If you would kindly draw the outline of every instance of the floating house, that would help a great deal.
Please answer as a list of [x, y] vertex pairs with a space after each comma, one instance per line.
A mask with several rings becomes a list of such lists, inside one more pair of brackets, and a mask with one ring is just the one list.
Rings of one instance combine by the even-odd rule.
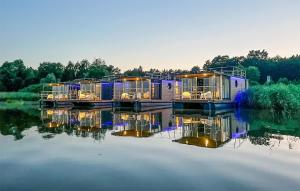
[[140, 111], [146, 109], [150, 109], [168, 107], [172, 107], [172, 101], [174, 97], [174, 89], [175, 81], [169, 79], [165, 76], [156, 76], [134, 77], [122, 76], [114, 81], [114, 97], [113, 95], [114, 102], [113, 104], [115, 108], [131, 108], [137, 111]]
[[196, 109], [211, 110], [228, 108], [234, 106], [235, 97], [240, 91], [244, 90], [248, 87], [248, 83], [246, 79], [246, 74], [244, 70], [240, 68], [236, 67], [228, 67], [224, 68], [215, 68], [207, 69], [195, 74], [184, 74], [176, 76], [177, 80], [176, 79], [175, 98], [173, 103], [174, 109]]
[[42, 91], [41, 96], [41, 101], [43, 105], [58, 106], [70, 105], [75, 106], [111, 106], [112, 102], [113, 94], [113, 83], [109, 82], [105, 82], [92, 79], [80, 79], [71, 82], [59, 83], [51, 83], [44, 87], [44, 91]]
[[192, 145], [200, 147], [212, 148], [216, 148], [220, 147], [231, 140], [231, 139], [246, 138], [247, 132], [249, 128], [248, 123], [238, 120], [234, 115], [234, 113], [226, 113], [215, 115], [190, 114], [184, 114], [176, 115], [176, 119], [182, 126], [181, 132], [181, 136], [173, 141], [183, 144]]

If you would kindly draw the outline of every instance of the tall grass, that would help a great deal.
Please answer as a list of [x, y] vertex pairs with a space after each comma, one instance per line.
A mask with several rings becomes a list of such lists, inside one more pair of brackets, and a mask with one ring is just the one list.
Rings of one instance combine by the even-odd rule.
[[43, 89], [43, 84], [41, 83], [39, 84], [33, 84], [28, 86], [24, 88], [19, 90], [19, 92], [27, 92], [40, 93]]
[[245, 91], [239, 93], [236, 97], [236, 101], [239, 105], [243, 107], [263, 109], [271, 109], [279, 111], [279, 110], [288, 111], [293, 111], [300, 110], [300, 85], [289, 84], [277, 83], [279, 84], [263, 85], [259, 85], [251, 87]]
[[30, 92], [0, 92], [0, 101], [12, 102], [19, 101], [38, 101], [40, 98], [39, 94]]

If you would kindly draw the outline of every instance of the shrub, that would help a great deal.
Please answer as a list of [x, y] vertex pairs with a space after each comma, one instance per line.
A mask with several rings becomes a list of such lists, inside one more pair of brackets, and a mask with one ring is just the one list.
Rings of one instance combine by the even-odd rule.
[[32, 84], [34, 85], [30, 85], [18, 91], [21, 92], [27, 92], [40, 93], [43, 89], [43, 84]]
[[30, 92], [0, 92], [0, 101], [5, 101], [9, 102], [13, 100], [14, 101], [36, 101], [40, 99], [40, 98], [39, 94]]
[[277, 83], [279, 84], [263, 85], [259, 85], [251, 87], [245, 91], [238, 94], [236, 98], [236, 101], [240, 106], [252, 108], [269, 109], [280, 110], [291, 111], [300, 110], [300, 85], [289, 84]]

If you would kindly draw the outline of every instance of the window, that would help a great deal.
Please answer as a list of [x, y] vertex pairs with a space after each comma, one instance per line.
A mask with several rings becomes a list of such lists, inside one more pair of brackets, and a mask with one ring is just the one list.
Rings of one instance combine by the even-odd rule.
[[239, 81], [235, 80], [235, 85], [236, 89], [238, 86], [238, 82]]

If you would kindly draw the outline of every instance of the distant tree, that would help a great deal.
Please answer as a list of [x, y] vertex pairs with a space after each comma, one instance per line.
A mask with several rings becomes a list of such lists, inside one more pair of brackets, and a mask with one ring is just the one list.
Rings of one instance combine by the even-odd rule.
[[277, 82], [277, 83], [288, 84], [289, 84], [289, 80], [285, 77], [281, 78], [279, 78]]
[[75, 69], [75, 65], [70, 61], [69, 61], [63, 72], [61, 81], [65, 82], [66, 81], [70, 81], [74, 80], [76, 76], [75, 75], [76, 71]]
[[48, 74], [53, 73], [55, 75], [56, 79], [61, 79], [64, 71], [64, 66], [60, 63], [59, 63], [44, 62], [40, 64], [38, 68], [39, 78], [42, 79], [40, 78], [45, 78]]
[[104, 60], [102, 59], [95, 59], [91, 65], [89, 67], [87, 71], [87, 77], [92, 78], [101, 78], [105, 76], [110, 74], [110, 72], [108, 70], [108, 66], [106, 65]]
[[57, 82], [57, 80], [54, 74], [52, 73], [48, 74], [44, 79], [43, 77], [40, 81], [40, 83], [53, 83]]
[[81, 62], [77, 62], [75, 65], [75, 78], [80, 79], [78, 78], [83, 78], [87, 77], [88, 67], [89, 69], [90, 64], [88, 60], [82, 60]]
[[254, 66], [248, 66], [250, 67], [246, 68], [246, 74], [248, 79], [252, 81], [257, 82], [260, 80], [260, 72], [258, 68]]
[[25, 82], [25, 87], [29, 85], [38, 83], [39, 82], [38, 75], [38, 71], [30, 67], [28, 68], [26, 68], [25, 71], [25, 78], [24, 76], [25, 80], [24, 78]]
[[25, 83], [25, 74], [26, 68], [22, 60], [16, 60], [12, 62], [6, 62], [1, 66], [0, 71], [0, 79], [2, 83], [2, 84], [6, 87], [2, 89], [6, 89], [8, 91], [15, 91], [19, 89], [20, 88], [24, 87]]
[[267, 59], [268, 57], [268, 52], [264, 50], [253, 50], [249, 51], [249, 52], [247, 56], [248, 59]]
[[192, 66], [191, 73], [195, 73], [193, 74], [198, 73], [201, 71], [201, 70], [199, 66], [194, 66], [193, 68]]
[[144, 73], [142, 66], [137, 67], [139, 68], [135, 68], [132, 70], [128, 70], [124, 72], [125, 75], [130, 76], [144, 76], [145, 75], [145, 71]]

